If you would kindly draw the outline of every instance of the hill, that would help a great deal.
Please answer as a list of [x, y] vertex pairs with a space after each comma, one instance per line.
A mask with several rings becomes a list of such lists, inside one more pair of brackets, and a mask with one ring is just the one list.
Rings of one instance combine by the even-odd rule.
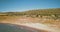
[[57, 18], [60, 18], [60, 8], [52, 8], [54, 9], [50, 8], [52, 9], [42, 9], [32, 10], [21, 12], [8, 12], [2, 13], [1, 11], [0, 16], [21, 16], [34, 17], [40, 17], [45, 16], [49, 16]]
[[9, 14], [14, 15], [49, 15], [53, 14], [60, 15], [60, 8], [54, 8], [52, 9], [42, 9], [32, 10], [21, 12], [10, 12], [0, 13], [0, 14], [4, 14], [11, 15]]

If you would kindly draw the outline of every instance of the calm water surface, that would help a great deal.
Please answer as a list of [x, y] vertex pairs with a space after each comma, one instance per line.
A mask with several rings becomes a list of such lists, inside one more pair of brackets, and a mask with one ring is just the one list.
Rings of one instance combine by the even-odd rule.
[[19, 25], [13, 24], [4, 23], [0, 23], [0, 32], [44, 32], [46, 31], [34, 29], [29, 27]]

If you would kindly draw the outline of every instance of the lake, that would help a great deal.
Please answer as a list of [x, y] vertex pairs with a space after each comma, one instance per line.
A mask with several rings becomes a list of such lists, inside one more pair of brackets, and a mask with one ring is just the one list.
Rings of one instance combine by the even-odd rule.
[[6, 23], [0, 23], [0, 32], [46, 32], [46, 31], [35, 29], [30, 27], [19, 25]]

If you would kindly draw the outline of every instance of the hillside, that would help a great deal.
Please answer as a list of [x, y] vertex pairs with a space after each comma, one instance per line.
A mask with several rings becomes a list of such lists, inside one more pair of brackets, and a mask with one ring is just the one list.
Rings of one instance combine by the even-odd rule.
[[[29, 11], [24, 11], [24, 12], [5, 12], [5, 13], [2, 13], [2, 14], [8, 14], [9, 15], [9, 14], [12, 14], [12, 15], [14, 14], [17, 15], [18, 14], [18, 15], [22, 15], [23, 13], [24, 15], [36, 15], [36, 14], [43, 14], [44, 15], [44, 14], [47, 14], [48, 15], [48, 14], [56, 14], [56, 15], [60, 15], [60, 8], [54, 8], [53, 9], [51, 8], [51, 9], [37, 9], [37, 10], [29, 10]], [[1, 13], [0, 14], [1, 14]]]
[[0, 16], [20, 16], [33, 17], [39, 17], [46, 16], [50, 16], [54, 18], [60, 18], [60, 8], [52, 8], [54, 9], [50, 8], [52, 9], [42, 9], [32, 10], [21, 12], [8, 12], [2, 13], [1, 11]]
[[31, 10], [24, 12], [27, 14], [60, 14], [60, 8], [56, 8], [54, 9], [43, 9]]

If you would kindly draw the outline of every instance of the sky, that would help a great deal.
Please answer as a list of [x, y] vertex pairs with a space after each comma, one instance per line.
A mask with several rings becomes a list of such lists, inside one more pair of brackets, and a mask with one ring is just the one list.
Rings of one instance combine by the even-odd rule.
[[30, 10], [37, 9], [41, 9], [54, 8], [60, 8], [60, 0], [0, 0], [0, 12], [18, 12]]

